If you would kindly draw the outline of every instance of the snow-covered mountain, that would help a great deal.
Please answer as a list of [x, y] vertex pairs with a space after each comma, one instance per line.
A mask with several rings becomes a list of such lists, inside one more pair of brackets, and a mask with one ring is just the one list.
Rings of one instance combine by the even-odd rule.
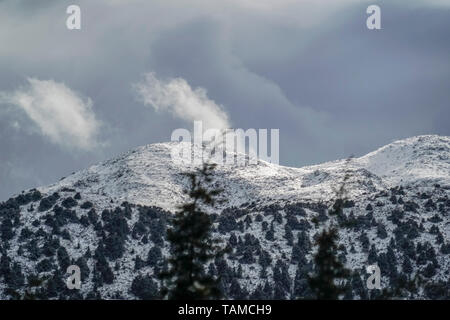
[[[347, 172], [351, 173], [348, 183], [349, 198], [357, 197], [401, 185], [425, 186], [440, 183], [444, 185], [450, 185], [450, 150], [448, 137], [432, 136], [420, 136], [395, 142], [359, 158], [339, 160], [302, 168], [291, 168], [260, 161], [256, 164], [243, 166], [223, 165], [217, 168], [218, 181], [225, 190], [231, 202], [226, 205], [237, 205], [257, 199], [298, 201], [296, 200], [328, 200], [334, 197], [334, 189], [339, 185]], [[178, 147], [179, 143], [172, 142], [154, 144], [141, 147], [117, 157], [73, 174], [53, 185], [38, 189], [44, 193], [58, 192], [65, 188], [75, 188], [89, 199], [96, 201], [102, 200], [119, 202], [126, 201], [137, 204], [157, 206], [167, 210], [173, 210], [183, 199], [184, 180], [179, 173], [193, 170], [194, 166], [177, 164], [171, 160], [171, 149]]]
[[[346, 298], [364, 298], [375, 295], [365, 287], [365, 266], [377, 262], [381, 269], [385, 286], [419, 273], [426, 280], [413, 298], [449, 298], [450, 240], [450, 137], [429, 135], [397, 141], [359, 158], [344, 159], [301, 168], [285, 167], [264, 162], [243, 166], [221, 165], [216, 168], [215, 184], [223, 189], [223, 203], [214, 211], [216, 234], [237, 250], [207, 267], [209, 272], [221, 275], [227, 298], [253, 298], [272, 297], [280, 299], [309, 296], [305, 275], [312, 269], [310, 261], [314, 236], [319, 229], [312, 220], [327, 221], [326, 211], [336, 197], [336, 192], [345, 180], [346, 207], [340, 221], [340, 256], [354, 272]], [[194, 166], [177, 164], [171, 160], [171, 153], [180, 143], [160, 143], [141, 147], [73, 174], [52, 185], [23, 192], [0, 205], [0, 231], [2, 242], [0, 246], [0, 297], [7, 298], [24, 295], [24, 289], [37, 291], [43, 298], [151, 298], [156, 296], [159, 286], [155, 275], [164, 265], [164, 258], [167, 254], [167, 244], [164, 239], [167, 218], [184, 199], [183, 189], [187, 182], [181, 173], [192, 170]], [[64, 284], [66, 267], [71, 264], [80, 265], [83, 275], [82, 289], [69, 291]], [[33, 278], [44, 280], [45, 285], [32, 287]]]

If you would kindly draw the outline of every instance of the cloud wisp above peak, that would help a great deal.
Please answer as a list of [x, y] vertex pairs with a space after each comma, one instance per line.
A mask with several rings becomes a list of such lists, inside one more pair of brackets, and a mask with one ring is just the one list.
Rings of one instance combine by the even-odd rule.
[[92, 108], [93, 104], [90, 98], [83, 99], [81, 95], [72, 90], [64, 84], [50, 80], [41, 80], [34, 78], [27, 78], [27, 85], [20, 88], [12, 92], [0, 92], [0, 102], [14, 106], [23, 111], [26, 115], [37, 127], [39, 132], [42, 136], [46, 137], [53, 143], [68, 149], [76, 149], [86, 151], [90, 151], [99, 145], [97, 138], [101, 124], [96, 118]]
[[208, 98], [206, 89], [199, 87], [194, 89], [182, 78], [173, 78], [166, 81], [158, 79], [154, 73], [146, 73], [143, 81], [133, 85], [139, 101], [143, 102], [145, 106], [150, 106], [157, 111], [165, 111], [180, 119], [191, 123], [194, 121], [202, 121], [205, 129], [213, 128], [218, 129], [225, 129], [231, 127], [229, 118], [223, 107], [217, 104], [212, 100]]

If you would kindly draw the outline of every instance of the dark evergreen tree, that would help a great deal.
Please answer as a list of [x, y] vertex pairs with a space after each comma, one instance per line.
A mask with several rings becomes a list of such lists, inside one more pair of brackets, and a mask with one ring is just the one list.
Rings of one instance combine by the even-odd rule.
[[369, 250], [368, 259], [368, 263], [371, 265], [375, 263], [376, 263], [377, 259], [377, 252], [375, 247], [372, 243], [371, 249]]
[[158, 297], [158, 289], [157, 285], [153, 279], [149, 276], [145, 276], [139, 275], [133, 281], [131, 285], [130, 292], [140, 299], [143, 300], [150, 300], [157, 299]]
[[[359, 274], [354, 272], [351, 276], [350, 282], [350, 286], [353, 292], [361, 299], [367, 299], [366, 285], [363, 282]], [[364, 274], [363, 272], [366, 270], [362, 269], [360, 273]], [[352, 298], [356, 298], [353, 295]]]
[[71, 263], [70, 258], [68, 254], [66, 249], [64, 247], [60, 247], [57, 251], [57, 258], [59, 265], [61, 268], [64, 272]]
[[233, 246], [236, 246], [238, 242], [237, 238], [235, 234], [236, 233], [232, 233], [229, 239], [229, 243]]
[[285, 227], [285, 234], [284, 238], [286, 239], [289, 246], [292, 246], [293, 244], [293, 235], [291, 227], [286, 222]]
[[378, 223], [377, 228], [377, 235], [380, 239], [384, 239], [387, 238], [387, 232], [384, 224], [380, 223]]
[[160, 274], [163, 284], [162, 293], [164, 297], [175, 300], [220, 298], [221, 294], [218, 281], [205, 272], [206, 267], [211, 260], [221, 255], [224, 251], [220, 248], [219, 241], [211, 237], [212, 222], [209, 215], [204, 208], [208, 206], [214, 206], [216, 197], [221, 191], [217, 189], [207, 190], [213, 179], [215, 164], [203, 164], [202, 168], [194, 172], [185, 174], [189, 179], [189, 189], [184, 192], [190, 197], [190, 201], [180, 206], [171, 221], [172, 227], [167, 230], [167, 238], [170, 244], [171, 254], [168, 260], [170, 266], [169, 270]]
[[289, 295], [291, 290], [291, 279], [288, 271], [288, 267], [282, 260], [278, 260], [273, 271], [274, 294], [274, 299], [278, 300], [282, 300], [287, 299]]
[[109, 284], [113, 283], [114, 275], [108, 263], [104, 254], [104, 248], [100, 245], [96, 250], [94, 255], [94, 259], [96, 260], [95, 264], [94, 275], [94, 288], [99, 287], [103, 285], [103, 283]]
[[228, 294], [231, 298], [238, 300], [242, 300], [247, 298], [247, 293], [240, 285], [237, 279], [235, 278], [233, 278], [233, 279], [230, 286]]
[[274, 241], [274, 233], [275, 235], [274, 226], [272, 222], [270, 229], [267, 231], [266, 236], [265, 235], [266, 240], [270, 241]]
[[134, 267], [136, 271], [141, 269], [141, 268], [145, 267], [145, 263], [138, 254], [135, 259], [135, 263]]
[[273, 292], [272, 287], [268, 281], [267, 280], [263, 289], [263, 294], [266, 300], [271, 299], [273, 295]]
[[[339, 188], [335, 190], [336, 196], [334, 205], [327, 211], [331, 218], [330, 226], [324, 227], [315, 240], [317, 251], [313, 258], [314, 267], [313, 268], [313, 274], [307, 277], [309, 286], [314, 296], [318, 299], [339, 299], [346, 291], [346, 281], [351, 274], [349, 270], [345, 268], [342, 259], [338, 259], [338, 229], [333, 225], [338, 225], [336, 222], [344, 213], [346, 191], [345, 187], [347, 182], [350, 177], [350, 171], [346, 170], [342, 183]], [[346, 160], [346, 166], [351, 162], [351, 157]]]
[[413, 270], [410, 259], [406, 256], [405, 256], [403, 261], [402, 268], [403, 272], [406, 274], [411, 274]]
[[1, 240], [5, 242], [6, 242], [13, 238], [14, 234], [13, 231], [13, 225], [10, 219], [4, 219], [1, 224], [0, 227]]
[[272, 260], [272, 259], [270, 255], [267, 251], [263, 250], [262, 250], [259, 257], [259, 264], [264, 271], [269, 265], [270, 267]]
[[362, 248], [364, 252], [368, 252], [369, 250], [370, 243], [368, 238], [364, 230], [358, 238], [360, 240]]
[[316, 245], [318, 246], [318, 250], [314, 257], [315, 273], [314, 275], [308, 277], [308, 281], [311, 288], [317, 299], [339, 299], [340, 295], [344, 294], [345, 290], [341, 283], [336, 283], [347, 278], [350, 273], [339, 260], [336, 254], [337, 250], [336, 242], [338, 237], [337, 229], [331, 228], [328, 230], [323, 230], [319, 235], [316, 241]]
[[297, 269], [294, 281], [294, 289], [293, 296], [298, 299], [309, 299], [313, 298], [311, 290], [309, 285], [307, 276], [308, 274], [308, 268], [305, 266], [301, 266], [299, 265]]
[[162, 265], [162, 252], [160, 248], [155, 246], [149, 250], [147, 257], [147, 264], [152, 267], [155, 267], [160, 265], [161, 263]]

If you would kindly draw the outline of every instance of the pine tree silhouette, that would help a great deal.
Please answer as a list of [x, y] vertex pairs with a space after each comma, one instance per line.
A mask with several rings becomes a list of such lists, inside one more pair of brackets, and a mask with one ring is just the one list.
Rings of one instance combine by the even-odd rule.
[[315, 243], [318, 247], [318, 251], [314, 257], [315, 275], [308, 277], [308, 282], [313, 293], [317, 299], [332, 299], [337, 300], [345, 291], [344, 285], [336, 283], [346, 279], [351, 274], [338, 259], [336, 254], [337, 250], [337, 245], [338, 233], [336, 228], [331, 228], [328, 230], [323, 230], [319, 235]]
[[167, 238], [170, 243], [171, 255], [168, 260], [169, 264], [169, 270], [160, 274], [163, 285], [162, 294], [166, 299], [183, 300], [190, 299], [194, 300], [220, 298], [222, 294], [219, 288], [219, 282], [206, 272], [206, 267], [210, 261], [223, 254], [219, 240], [211, 238], [212, 222], [209, 215], [205, 212], [204, 208], [214, 206], [216, 197], [222, 191], [218, 189], [207, 189], [212, 181], [215, 165], [204, 163], [202, 168], [190, 173], [186, 173], [190, 183], [189, 189], [184, 192], [190, 197], [190, 201], [181, 205], [171, 221], [172, 227], [167, 232]]
[[[335, 300], [340, 298], [346, 292], [345, 283], [351, 273], [338, 258], [337, 254], [338, 250], [337, 242], [338, 240], [338, 224], [336, 221], [343, 213], [346, 192], [345, 187], [350, 176], [350, 171], [346, 170], [343, 180], [339, 188], [335, 190], [336, 196], [334, 204], [328, 211], [330, 218], [330, 225], [324, 227], [320, 234], [316, 238], [315, 244], [317, 247], [317, 251], [313, 258], [314, 266], [314, 275], [308, 275], [308, 283], [315, 297], [321, 300]], [[351, 160], [351, 157], [347, 159], [345, 167], [347, 167]]]

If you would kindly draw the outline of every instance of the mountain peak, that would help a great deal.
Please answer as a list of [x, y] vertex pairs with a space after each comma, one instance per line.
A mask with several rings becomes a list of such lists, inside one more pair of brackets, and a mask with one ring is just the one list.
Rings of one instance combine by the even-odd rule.
[[392, 184], [410, 183], [412, 182], [419, 183], [422, 181], [433, 181], [438, 182], [444, 179], [448, 183], [450, 168], [450, 137], [446, 136], [430, 135], [422, 135], [396, 141], [364, 156], [359, 159], [362, 166], [373, 173], [387, 180]]

